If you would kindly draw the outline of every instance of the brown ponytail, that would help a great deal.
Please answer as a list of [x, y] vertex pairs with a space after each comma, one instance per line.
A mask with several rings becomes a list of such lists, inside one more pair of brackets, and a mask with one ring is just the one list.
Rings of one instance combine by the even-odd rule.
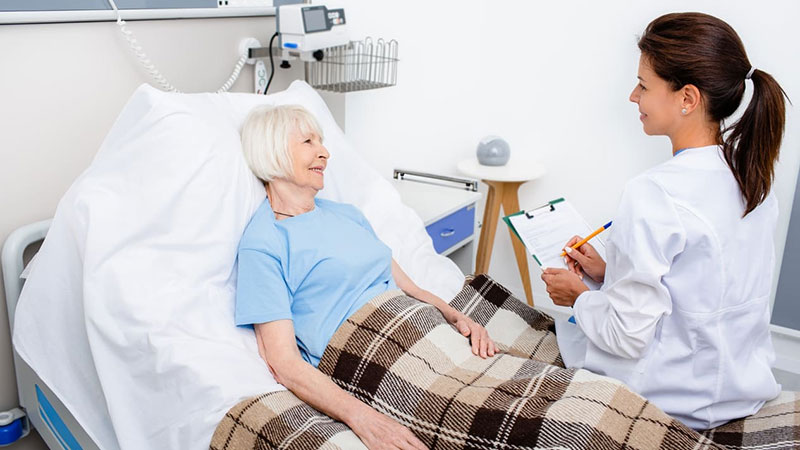
[[[696, 86], [701, 93], [707, 112], [713, 121], [721, 123], [735, 112], [740, 105], [745, 89], [745, 81], [751, 69], [742, 41], [733, 29], [724, 21], [709, 15], [698, 13], [674, 13], [659, 17], [650, 23], [637, 45], [657, 75], [670, 83], [675, 91], [689, 84]], [[751, 75], [754, 87], [751, 101], [739, 120], [731, 125], [720, 129], [718, 137], [725, 158], [738, 184], [745, 202], [745, 216], [755, 209], [769, 194], [774, 176], [774, 166], [778, 158], [785, 122], [785, 93], [773, 77], [757, 68]]]

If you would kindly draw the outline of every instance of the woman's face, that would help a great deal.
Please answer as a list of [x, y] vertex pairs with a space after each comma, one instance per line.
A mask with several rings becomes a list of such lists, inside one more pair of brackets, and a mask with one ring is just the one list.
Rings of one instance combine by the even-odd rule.
[[644, 132], [649, 135], [671, 135], [674, 131], [681, 114], [682, 96], [679, 90], [674, 92], [668, 82], [657, 75], [650, 66], [646, 58], [642, 55], [639, 62], [638, 77], [639, 81], [629, 97], [630, 101], [638, 105]]
[[304, 134], [298, 131], [293, 131], [289, 137], [289, 148], [293, 161], [293, 176], [291, 181], [298, 186], [311, 188], [317, 191], [321, 190], [324, 186], [324, 177], [323, 173], [326, 168], [329, 155], [328, 151], [322, 144], [321, 139], [317, 134], [312, 132]]

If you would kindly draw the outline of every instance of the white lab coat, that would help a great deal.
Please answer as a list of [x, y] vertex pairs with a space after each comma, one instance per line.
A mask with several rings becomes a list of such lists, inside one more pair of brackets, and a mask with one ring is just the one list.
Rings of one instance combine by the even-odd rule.
[[780, 390], [770, 369], [775, 357], [769, 331], [769, 302], [774, 264], [773, 238], [777, 217], [777, 203], [773, 194], [743, 219], [744, 205], [740, 190], [718, 147], [688, 149], [628, 182], [608, 237], [605, 281], [600, 289], [579, 295], [573, 308], [577, 324], [559, 323], [559, 342], [569, 347], [563, 356], [568, 367], [582, 367], [620, 380], [671, 415], [695, 429], [707, 429], [756, 412], [765, 402], [777, 396]]

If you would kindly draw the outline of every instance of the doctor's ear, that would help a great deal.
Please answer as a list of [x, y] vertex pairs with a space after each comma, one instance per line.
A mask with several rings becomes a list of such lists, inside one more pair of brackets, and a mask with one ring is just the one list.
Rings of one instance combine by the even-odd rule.
[[687, 84], [681, 88], [678, 92], [680, 100], [681, 110], [682, 115], [687, 115], [699, 107], [701, 103], [702, 99], [701, 93], [695, 85]]

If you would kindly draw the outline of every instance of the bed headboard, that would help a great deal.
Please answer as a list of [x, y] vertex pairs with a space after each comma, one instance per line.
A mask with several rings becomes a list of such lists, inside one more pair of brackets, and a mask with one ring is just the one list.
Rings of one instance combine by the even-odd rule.
[[9, 322], [9, 327], [13, 332], [14, 317], [16, 306], [24, 281], [20, 276], [25, 266], [23, 258], [25, 249], [30, 245], [45, 238], [53, 219], [49, 219], [23, 226], [13, 231], [6, 240], [2, 249], [2, 268]]

